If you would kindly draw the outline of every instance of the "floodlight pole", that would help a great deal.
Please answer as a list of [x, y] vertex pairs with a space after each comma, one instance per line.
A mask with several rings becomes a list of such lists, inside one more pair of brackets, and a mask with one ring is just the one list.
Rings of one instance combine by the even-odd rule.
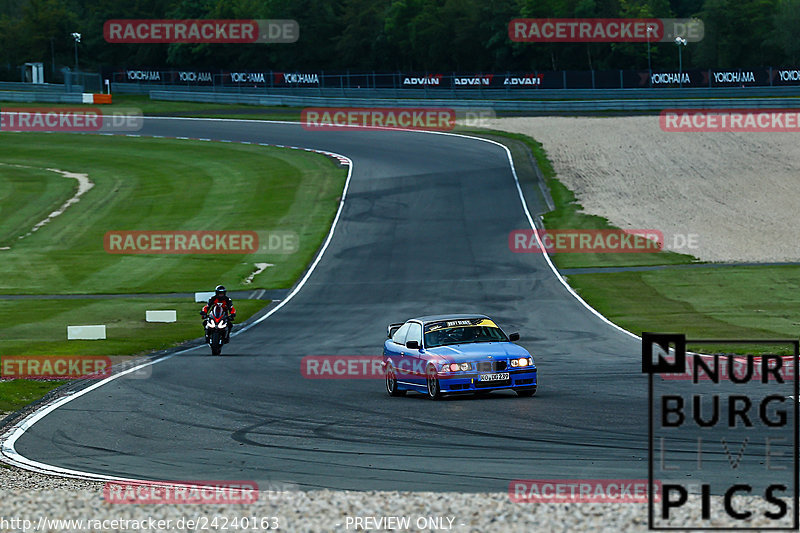
[[682, 87], [682, 47], [685, 47], [687, 44], [687, 39], [680, 37], [676, 37], [674, 42], [678, 46], [679, 54], [679, 79], [680, 87]]

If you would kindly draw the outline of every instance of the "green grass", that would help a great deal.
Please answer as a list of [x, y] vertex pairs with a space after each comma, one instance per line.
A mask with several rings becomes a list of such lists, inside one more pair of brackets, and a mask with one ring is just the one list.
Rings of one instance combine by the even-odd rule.
[[[750, 338], [754, 339], [777, 338], [798, 338], [800, 331], [800, 266], [779, 266], [745, 267], [734, 267], [660, 270], [656, 271], [573, 275], [568, 277], [569, 284], [591, 305], [605, 316], [622, 327], [637, 334], [646, 331], [685, 333], [689, 338]], [[737, 352], [760, 351], [753, 346], [728, 348]], [[714, 351], [720, 347], [698, 346], [705, 351]]]
[[[0, 209], [17, 213], [10, 223], [3, 217], [0, 228], [12, 250], [0, 251], [0, 293], [13, 294], [188, 292], [206, 290], [221, 282], [230, 288], [289, 288], [309, 263], [329, 230], [341, 193], [347, 172], [325, 156], [294, 150], [226, 143], [66, 134], [1, 133], [0, 141]], [[226, 254], [168, 254], [126, 255], [105, 253], [103, 237], [109, 230], [203, 230], [294, 231], [299, 237], [299, 251], [288, 254], [260, 252], [246, 255]], [[77, 183], [53, 173], [8, 167], [8, 163], [86, 173], [96, 185], [64, 213], [32, 235], [21, 240], [12, 237], [33, 220], [39, 220], [71, 195]], [[55, 183], [39, 197], [20, 185], [27, 178], [35, 184]], [[274, 264], [256, 277], [250, 286], [243, 283], [258, 261]]]
[[[327, 157], [303, 151], [227, 143], [67, 134], [0, 133], [0, 247], [11, 247], [0, 252], [0, 294], [123, 294], [207, 291], [222, 282], [230, 289], [289, 288], [300, 276], [327, 235], [339, 201], [347, 172]], [[4, 301], [0, 309], [0, 355], [136, 355], [173, 347], [203, 334], [199, 313], [200, 304], [185, 300], [126, 297], [117, 299], [33, 299]], [[128, 255], [106, 253], [103, 236], [111, 230], [229, 230], [294, 232], [300, 240], [297, 252], [286, 254], [261, 250], [250, 254], [162, 254]], [[13, 411], [38, 398], [62, 382], [17, 380], [0, 382], [0, 411]], [[78, 202], [37, 231], [26, 236], [30, 229], [69, 199], [77, 189], [77, 181], [44, 169], [53, 168], [87, 174], [94, 185]], [[66, 341], [66, 325], [107, 324], [107, 341]], [[176, 309], [179, 322], [169, 324], [144, 322], [146, 309]], [[262, 300], [237, 300], [237, 322], [242, 322], [269, 303]], [[243, 283], [260, 262], [273, 263], [250, 284]]]
[[[189, 299], [180, 300], [145, 298], [121, 298], [117, 299], [80, 299], [6, 300], [0, 309], [0, 350], [1, 355], [131, 355], [166, 349], [176, 346], [187, 340], [203, 336], [203, 330], [199, 314], [202, 304], [193, 302]], [[106, 324], [107, 340], [66, 340], [66, 325], [85, 325]], [[234, 300], [237, 311], [236, 322], [240, 324], [270, 302], [262, 300]], [[149, 323], [145, 321], [145, 310], [172, 309], [177, 310], [177, 323]]]
[[[38, 168], [18, 167], [0, 163], [0, 216], [2, 220], [0, 227], [0, 246], [9, 246], [21, 235], [25, 234], [46, 215], [61, 206], [66, 198], [72, 195], [72, 191], [75, 187], [75, 181], [68, 179], [57, 179], [58, 174]], [[37, 205], [37, 209], [29, 209], [32, 205]]]
[[65, 381], [53, 381], [23, 380], [13, 380], [0, 382], [0, 413], [14, 412], [34, 401], [39, 399], [53, 389], [66, 383]]

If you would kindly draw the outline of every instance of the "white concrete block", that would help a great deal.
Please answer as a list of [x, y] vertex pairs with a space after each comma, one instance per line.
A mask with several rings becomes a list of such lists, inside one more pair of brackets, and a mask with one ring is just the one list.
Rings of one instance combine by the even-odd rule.
[[212, 291], [208, 292], [196, 292], [195, 295], [195, 302], [207, 302], [211, 297], [215, 295], [215, 291]]
[[68, 340], [101, 340], [106, 339], [106, 325], [84, 325], [82, 326], [67, 326], [67, 336]]
[[176, 310], [146, 310], [146, 322], [176, 322], [177, 318], [177, 314]]

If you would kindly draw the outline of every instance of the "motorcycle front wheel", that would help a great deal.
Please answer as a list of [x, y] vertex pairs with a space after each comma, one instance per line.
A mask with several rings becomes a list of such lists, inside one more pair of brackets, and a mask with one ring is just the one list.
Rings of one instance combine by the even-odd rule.
[[221, 353], [223, 339], [221, 333], [216, 328], [212, 333], [210, 346], [211, 346], [212, 355], [220, 355]]

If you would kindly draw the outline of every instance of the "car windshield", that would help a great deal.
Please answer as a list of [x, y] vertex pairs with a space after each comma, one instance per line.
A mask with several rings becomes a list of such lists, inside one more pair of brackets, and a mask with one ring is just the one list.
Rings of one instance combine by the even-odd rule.
[[469, 320], [445, 321], [425, 325], [424, 346], [429, 348], [448, 345], [485, 342], [504, 342], [509, 340], [501, 329], [488, 319], [473, 319]]

